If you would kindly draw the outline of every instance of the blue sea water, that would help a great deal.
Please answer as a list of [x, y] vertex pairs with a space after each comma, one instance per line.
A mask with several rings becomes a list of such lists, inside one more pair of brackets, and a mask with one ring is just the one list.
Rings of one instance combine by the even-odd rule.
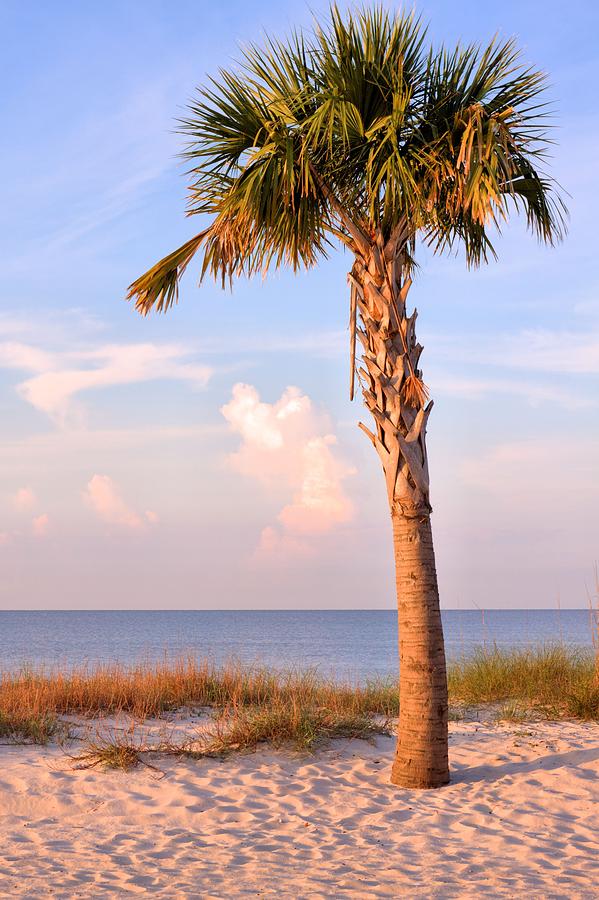
[[[220, 662], [231, 659], [276, 667], [315, 667], [324, 675], [362, 679], [377, 675], [396, 675], [398, 667], [396, 613], [390, 610], [260, 611], [0, 611], [0, 669], [13, 670], [25, 666], [88, 665], [117, 661], [126, 664], [188, 654]], [[588, 610], [529, 610], [443, 611], [443, 621], [448, 659], [471, 654], [479, 646], [509, 648], [559, 642], [578, 647], [592, 647], [592, 632]]]

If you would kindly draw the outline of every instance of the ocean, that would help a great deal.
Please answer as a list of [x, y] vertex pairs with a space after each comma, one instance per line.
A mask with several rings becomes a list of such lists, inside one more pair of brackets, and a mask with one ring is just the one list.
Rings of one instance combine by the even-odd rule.
[[[90, 665], [117, 661], [126, 664], [186, 655], [222, 662], [231, 659], [279, 668], [317, 668], [321, 674], [364, 680], [371, 676], [394, 675], [398, 672], [396, 613], [390, 610], [261, 611], [0, 611], [0, 670], [14, 670], [24, 667]], [[521, 648], [561, 641], [570, 646], [591, 648], [592, 636], [589, 610], [536, 610], [444, 610], [443, 621], [448, 659], [471, 655], [477, 647]]]

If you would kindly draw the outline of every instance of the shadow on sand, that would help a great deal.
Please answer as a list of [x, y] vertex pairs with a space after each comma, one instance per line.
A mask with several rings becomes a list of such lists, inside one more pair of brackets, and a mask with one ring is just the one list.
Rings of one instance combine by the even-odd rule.
[[[585, 750], [575, 750], [564, 753], [558, 753], [539, 756], [535, 759], [522, 762], [508, 762], [502, 766], [484, 765], [473, 767], [452, 767], [451, 784], [469, 784], [479, 782], [488, 782], [498, 781], [506, 777], [533, 773], [539, 770], [549, 771], [565, 767], [581, 767], [585, 763], [593, 762], [599, 759], [599, 744], [596, 748]], [[589, 769], [588, 773], [591, 778], [597, 778], [596, 771]]]

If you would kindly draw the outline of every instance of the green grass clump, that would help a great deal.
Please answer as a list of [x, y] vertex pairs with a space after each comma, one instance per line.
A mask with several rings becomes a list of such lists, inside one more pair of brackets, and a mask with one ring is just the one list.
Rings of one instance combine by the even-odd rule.
[[100, 766], [106, 769], [113, 769], [128, 770], [137, 766], [141, 761], [140, 753], [143, 752], [143, 748], [132, 746], [126, 739], [112, 738], [105, 738], [88, 742], [82, 752], [71, 757], [77, 769], [90, 769]]
[[225, 755], [234, 751], [251, 751], [264, 742], [276, 747], [288, 744], [297, 750], [311, 751], [318, 744], [342, 737], [347, 738], [372, 739], [375, 735], [389, 733], [387, 723], [360, 713], [335, 711], [325, 708], [277, 703], [273, 705], [243, 707], [225, 712], [216, 722], [214, 727], [208, 730], [192, 753], [199, 756]]
[[577, 716], [576, 705], [571, 698], [578, 697], [582, 706], [586, 701], [588, 711], [593, 711], [592, 688], [595, 676], [595, 664], [592, 653], [558, 644], [531, 649], [519, 650], [479, 650], [474, 656], [460, 660], [450, 665], [448, 669], [448, 684], [451, 701], [475, 705], [512, 701], [528, 707], [544, 707], [556, 717], [567, 715]]
[[97, 734], [94, 739], [87, 741], [82, 751], [70, 756], [76, 769], [102, 768], [128, 770], [142, 764], [155, 769], [144, 757], [148, 754], [159, 754], [163, 756], [184, 756], [196, 759], [210, 757], [223, 757], [235, 753], [255, 751], [263, 743], [276, 748], [287, 746], [299, 751], [310, 751], [334, 738], [349, 738], [371, 740], [377, 735], [390, 733], [386, 722], [362, 715], [349, 713], [334, 713], [330, 710], [297, 706], [289, 707], [281, 704], [246, 706], [225, 710], [215, 721], [213, 726], [198, 732], [194, 738], [179, 742], [161, 740], [154, 744], [134, 737], [133, 733], [119, 733]]
[[37, 744], [45, 744], [57, 733], [59, 726], [58, 720], [54, 715], [46, 713], [30, 713], [26, 711], [22, 713], [15, 711], [7, 712], [0, 710], [0, 737], [17, 742], [25, 742]]
[[573, 692], [566, 697], [566, 706], [568, 711], [571, 716], [585, 720], [599, 720], [599, 680], [591, 680], [582, 682], [574, 688]]

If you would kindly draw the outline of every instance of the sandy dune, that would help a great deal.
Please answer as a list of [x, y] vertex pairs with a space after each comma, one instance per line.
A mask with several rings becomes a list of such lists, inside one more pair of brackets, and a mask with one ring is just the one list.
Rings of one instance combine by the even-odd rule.
[[265, 751], [224, 761], [158, 759], [164, 778], [146, 767], [127, 773], [72, 770], [61, 748], [1, 747], [0, 897], [102, 898], [152, 895], [167, 898], [376, 898], [381, 897], [468, 898], [472, 897], [599, 898], [599, 725], [574, 723], [499, 725], [460, 723], [451, 725], [452, 784], [440, 791], [419, 793], [393, 789], [387, 782], [393, 740], [381, 737], [375, 746], [362, 742], [340, 742], [312, 757]]

